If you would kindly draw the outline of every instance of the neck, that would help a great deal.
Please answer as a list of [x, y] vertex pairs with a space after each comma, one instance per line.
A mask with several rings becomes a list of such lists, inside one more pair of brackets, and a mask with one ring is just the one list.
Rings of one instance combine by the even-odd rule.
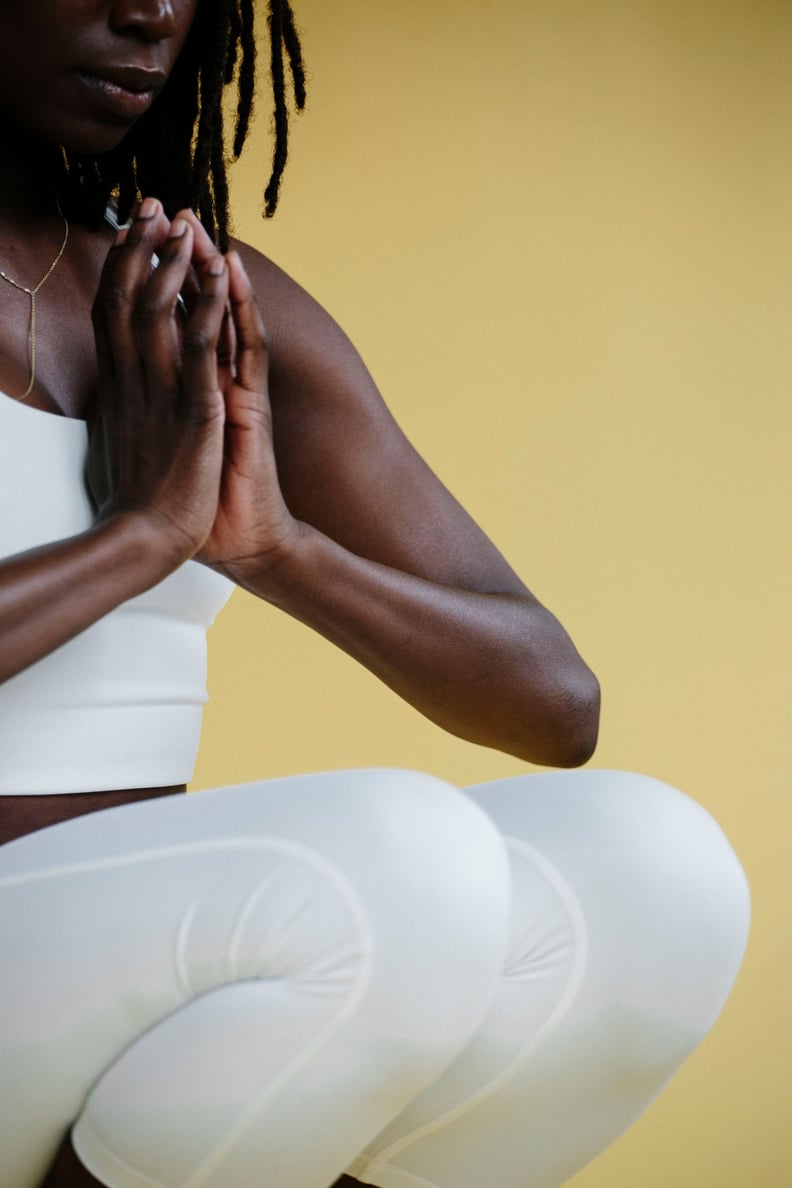
[[58, 178], [62, 172], [60, 148], [51, 144], [34, 140], [29, 134], [23, 135], [12, 129], [5, 132], [4, 139], [4, 149], [0, 163], [0, 208], [6, 215], [27, 218], [38, 218], [53, 211]]

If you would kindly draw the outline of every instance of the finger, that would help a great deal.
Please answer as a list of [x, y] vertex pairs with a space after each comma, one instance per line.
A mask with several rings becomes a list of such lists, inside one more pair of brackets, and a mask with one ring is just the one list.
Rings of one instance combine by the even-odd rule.
[[184, 208], [177, 213], [176, 217], [185, 219], [193, 230], [193, 267], [188, 274], [183, 289], [183, 295], [188, 310], [192, 309], [200, 291], [199, 273], [202, 268], [207, 266], [217, 253], [218, 249], [196, 214], [189, 208]]
[[161, 247], [158, 267], [151, 275], [138, 294], [133, 313], [134, 332], [144, 372], [149, 381], [149, 389], [152, 394], [161, 392], [163, 387], [175, 395], [179, 388], [179, 365], [180, 347], [176, 311], [181, 289], [192, 260], [192, 230], [185, 221], [177, 218], [170, 228], [168, 237]]
[[227, 306], [224, 314], [217, 351], [218, 377], [221, 390], [226, 391], [236, 375], [235, 361], [236, 357], [236, 336], [230, 306]]
[[268, 371], [268, 345], [266, 329], [254, 295], [250, 281], [239, 256], [234, 250], [228, 254], [230, 300], [237, 342], [236, 357], [237, 382], [248, 391], [266, 392]]
[[183, 394], [186, 405], [197, 413], [205, 415], [222, 407], [218, 371], [218, 347], [228, 299], [228, 270], [224, 258], [218, 254], [199, 273], [200, 292], [183, 334]]
[[134, 339], [125, 314], [128, 297], [116, 280], [121, 249], [126, 237], [127, 228], [119, 231], [104, 263], [96, 296], [93, 303], [91, 312], [97, 356], [99, 381], [98, 392], [102, 403], [117, 404], [122, 397], [123, 378], [130, 378], [135, 382], [139, 377], [138, 359]]
[[178, 217], [184, 218], [193, 229], [194, 259], [197, 268], [207, 265], [217, 252], [217, 248], [198, 217], [191, 209], [186, 208], [178, 213]]
[[109, 303], [109, 294], [113, 291], [115, 284], [115, 273], [120, 257], [120, 251], [127, 234], [127, 228], [120, 228], [106, 257], [101, 271], [99, 283], [91, 311], [100, 366], [105, 363], [112, 368], [112, 351], [110, 346], [107, 313]]
[[152, 257], [168, 235], [170, 224], [159, 201], [152, 198], [146, 198], [138, 206], [129, 226], [121, 229], [116, 237], [117, 256], [113, 271], [115, 283], [120, 283], [128, 287], [133, 294], [149, 279], [152, 269]]
[[160, 253], [170, 235], [173, 220], [169, 219], [164, 210], [162, 208], [158, 217], [155, 232], [155, 252]]
[[151, 258], [162, 211], [160, 204], [154, 200], [148, 199], [141, 205], [131, 226], [120, 230], [105, 262], [92, 312], [100, 361], [104, 368], [104, 374], [111, 374], [117, 379], [135, 369], [137, 362], [137, 348], [131, 323], [132, 312], [139, 288], [148, 279], [151, 269]]
[[[159, 265], [162, 251], [171, 235], [172, 226], [178, 216], [171, 221], [164, 212], [158, 222], [156, 245], [155, 253], [152, 261], [154, 271]], [[187, 314], [187, 307], [184, 298], [185, 294], [190, 288], [193, 269], [189, 267], [178, 301], [179, 309], [182, 315]]]

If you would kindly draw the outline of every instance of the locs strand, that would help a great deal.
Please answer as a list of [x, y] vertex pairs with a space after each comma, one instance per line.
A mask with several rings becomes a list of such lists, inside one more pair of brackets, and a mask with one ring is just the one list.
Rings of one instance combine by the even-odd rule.
[[[133, 205], [143, 194], [159, 197], [169, 217], [182, 207], [192, 207], [221, 251], [227, 249], [229, 228], [226, 139], [223, 96], [224, 88], [236, 85], [236, 110], [230, 154], [235, 161], [244, 148], [250, 124], [256, 86], [256, 49], [254, 0], [199, 0], [193, 28], [165, 89], [116, 150], [98, 157], [63, 152], [64, 172], [61, 187], [63, 204], [72, 218], [100, 222], [112, 193], [118, 196], [119, 217], [126, 220]], [[264, 214], [270, 218], [275, 212], [288, 153], [289, 119], [286, 72], [288, 62], [295, 110], [302, 111], [306, 102], [305, 71], [300, 40], [289, 0], [270, 0], [268, 16], [270, 43], [270, 78], [273, 101], [273, 151], [271, 176], [264, 192]]]

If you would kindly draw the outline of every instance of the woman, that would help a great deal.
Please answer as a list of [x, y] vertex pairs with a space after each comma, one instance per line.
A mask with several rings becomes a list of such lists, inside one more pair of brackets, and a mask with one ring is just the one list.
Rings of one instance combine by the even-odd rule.
[[[0, 95], [7, 139], [0, 174], [2, 248], [0, 612], [0, 894], [4, 966], [0, 999], [0, 1145], [3, 1185], [323, 1188], [334, 1181], [392, 1188], [542, 1188], [562, 1184], [639, 1115], [715, 1021], [739, 967], [749, 919], [744, 875], [718, 826], [688, 798], [647, 778], [605, 772], [537, 774], [458, 792], [429, 777], [398, 771], [329, 773], [184, 796], [199, 731], [205, 629], [236, 583], [323, 633], [445, 729], [540, 764], [572, 768], [592, 755], [597, 729], [598, 685], [557, 620], [542, 607], [403, 439], [353, 348], [330, 318], [273, 264], [240, 243], [228, 252], [220, 90], [239, 60], [241, 150], [252, 91], [253, 14], [248, 0], [10, 0], [0, 13]], [[301, 55], [288, 2], [272, 0], [270, 22], [277, 127], [275, 167], [265, 201], [272, 212], [285, 159], [284, 48], [302, 101]]]

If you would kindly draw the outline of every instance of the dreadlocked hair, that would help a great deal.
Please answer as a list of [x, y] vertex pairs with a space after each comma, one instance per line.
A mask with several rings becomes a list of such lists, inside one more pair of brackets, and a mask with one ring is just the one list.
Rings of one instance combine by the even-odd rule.
[[[74, 216], [100, 222], [111, 196], [116, 196], [119, 218], [126, 221], [136, 200], [147, 194], [159, 198], [169, 218], [186, 206], [195, 210], [207, 231], [223, 252], [227, 250], [229, 230], [227, 166], [223, 89], [236, 82], [237, 98], [231, 157], [236, 161], [244, 148], [252, 116], [256, 81], [255, 0], [200, 0], [191, 31], [166, 86], [152, 106], [115, 150], [94, 158], [64, 151], [63, 199]], [[264, 192], [264, 216], [273, 217], [288, 154], [289, 113], [285, 65], [288, 58], [295, 110], [302, 111], [306, 103], [305, 73], [300, 42], [289, 0], [269, 0], [270, 72], [274, 103], [273, 124], [274, 141], [271, 176]]]

